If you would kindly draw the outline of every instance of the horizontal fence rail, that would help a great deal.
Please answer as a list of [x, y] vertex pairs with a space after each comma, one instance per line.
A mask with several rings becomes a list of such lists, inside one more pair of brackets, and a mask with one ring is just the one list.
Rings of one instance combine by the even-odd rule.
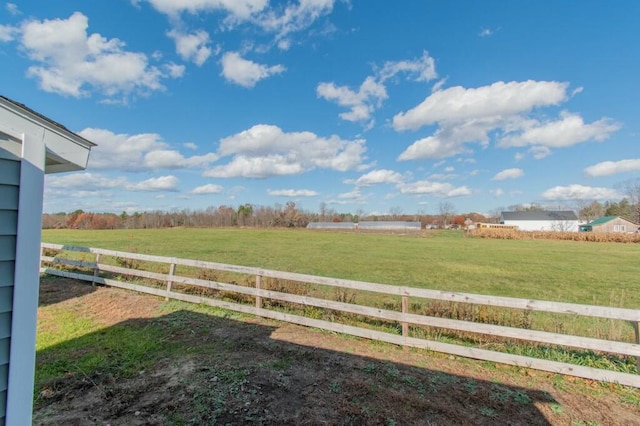
[[[636, 365], [640, 367], [640, 310], [451, 292], [325, 277], [195, 260], [92, 248], [42, 243], [41, 273], [88, 281], [182, 301], [207, 305], [259, 316], [395, 344], [425, 349], [454, 355], [530, 368], [640, 388], [640, 375], [579, 365], [424, 339], [410, 336], [409, 326], [425, 326], [440, 329], [548, 344], [625, 356], [636, 357]], [[409, 313], [409, 301], [425, 299], [511, 309], [628, 321], [634, 328], [636, 342], [632, 343], [454, 319]], [[315, 285], [373, 293], [401, 298], [400, 311], [361, 305], [342, 300], [333, 300], [266, 289], [263, 282], [264, 278], [270, 278]], [[400, 323], [401, 335], [293, 314], [265, 308], [267, 299], [336, 312], [359, 315], [374, 319]], [[207, 279], [177, 275], [176, 266], [212, 271], [221, 271], [255, 277], [253, 287]], [[179, 285], [227, 292], [252, 297], [256, 303], [251, 305], [186, 293], [175, 289]], [[106, 257], [153, 263], [168, 266], [169, 274], [104, 263]], [[163, 283], [163, 289], [125, 281], [125, 277], [137, 277]], [[86, 253], [94, 257], [95, 261], [68, 259], [58, 256], [63, 252]], [[91, 270], [91, 274], [68, 270], [73, 268]], [[47, 251], [55, 251], [57, 256], [49, 256]]]

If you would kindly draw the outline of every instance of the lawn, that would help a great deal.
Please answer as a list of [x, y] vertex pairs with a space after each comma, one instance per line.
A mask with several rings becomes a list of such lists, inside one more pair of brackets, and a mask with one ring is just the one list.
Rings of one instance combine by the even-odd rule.
[[453, 291], [579, 303], [636, 308], [640, 307], [640, 294], [637, 290], [640, 273], [640, 245], [632, 244], [537, 240], [499, 240], [470, 238], [457, 231], [424, 232], [418, 235], [389, 235], [301, 230], [261, 229], [176, 229], [83, 231], [77, 230], [44, 230], [42, 239], [46, 242], [94, 247], [202, 260], [348, 279]]

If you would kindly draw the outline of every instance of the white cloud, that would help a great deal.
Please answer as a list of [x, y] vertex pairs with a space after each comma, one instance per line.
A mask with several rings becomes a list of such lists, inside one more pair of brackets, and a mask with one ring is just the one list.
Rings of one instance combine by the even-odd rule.
[[199, 12], [209, 12], [221, 10], [230, 14], [235, 18], [241, 20], [248, 19], [252, 15], [261, 11], [267, 6], [269, 0], [146, 0], [157, 10], [168, 15], [176, 16], [184, 12], [195, 14]]
[[5, 6], [5, 8], [9, 13], [10, 14], [14, 16], [18, 15], [22, 14], [21, 13], [18, 7], [15, 3], [7, 2]]
[[325, 139], [310, 132], [297, 132], [285, 133], [278, 126], [260, 124], [254, 126], [249, 129], [221, 140], [218, 151], [219, 156], [234, 156], [228, 164], [215, 167], [205, 172], [203, 176], [212, 177], [240, 177], [263, 178], [274, 176], [298, 174], [318, 168], [325, 168], [343, 172], [349, 170], [354, 169], [361, 165], [366, 148], [364, 140], [347, 141], [334, 136]]
[[145, 154], [143, 163], [147, 168], [154, 169], [177, 169], [195, 167], [204, 167], [216, 161], [220, 157], [214, 153], [210, 153], [200, 156], [194, 156], [186, 158], [180, 153], [174, 150], [158, 150], [156, 151], [152, 151]]
[[168, 149], [167, 145], [158, 134], [148, 133], [132, 135], [124, 134], [116, 134], [108, 130], [102, 129], [88, 128], [78, 132], [82, 136], [98, 145], [92, 151], [89, 161], [89, 168], [128, 171], [137, 171], [157, 169], [175, 169], [191, 167], [205, 167], [218, 159], [218, 154], [210, 153], [200, 156], [185, 157], [177, 151]]
[[407, 111], [397, 114], [393, 119], [393, 125], [396, 130], [415, 130], [424, 126], [440, 122], [464, 122], [468, 120], [487, 118], [493, 118], [527, 112], [536, 107], [555, 105], [567, 99], [566, 91], [568, 83], [527, 80], [523, 82], [496, 82], [491, 85], [468, 89], [460, 86], [448, 88], [434, 93], [429, 96], [419, 105]]
[[168, 63], [163, 65], [163, 67], [171, 78], [179, 78], [183, 76], [186, 68], [184, 65], [181, 65], [173, 63]]
[[494, 190], [490, 190], [490, 193], [495, 197], [502, 197], [500, 196], [504, 195], [504, 191], [502, 189], [498, 188]]
[[402, 175], [398, 173], [391, 170], [382, 169], [378, 169], [370, 172], [361, 176], [354, 182], [356, 186], [362, 187], [388, 183], [395, 184], [400, 184], [403, 180]]
[[177, 185], [179, 181], [175, 176], [163, 176], [155, 178], [151, 178], [140, 182], [129, 182], [125, 177], [111, 177], [87, 172], [55, 176], [48, 176], [46, 180], [46, 186], [47, 190], [53, 189], [62, 190], [102, 191], [106, 190], [145, 191], [177, 191]]
[[268, 194], [274, 196], [297, 197], [311, 197], [319, 195], [319, 193], [315, 191], [311, 190], [303, 190], [285, 189], [280, 190], [267, 190]]
[[528, 152], [533, 155], [534, 159], [541, 159], [545, 158], [549, 155], [551, 154], [551, 150], [548, 147], [544, 146], [535, 146], [531, 148], [530, 148]]
[[19, 41], [21, 49], [37, 64], [28, 68], [27, 75], [38, 80], [40, 87], [46, 91], [76, 97], [85, 97], [90, 95], [93, 90], [100, 92], [109, 98], [117, 96], [126, 97], [133, 93], [144, 95], [153, 91], [164, 90], [162, 79], [176, 76], [175, 69], [169, 69], [169, 74], [161, 68], [149, 65], [146, 54], [126, 51], [124, 42], [116, 38], [108, 39], [97, 33], [87, 34], [88, 18], [80, 12], [76, 12], [67, 19], [37, 20], [25, 20], [19, 27], [20, 36]]
[[568, 147], [583, 142], [591, 140], [602, 141], [608, 138], [612, 132], [616, 131], [620, 128], [620, 124], [611, 121], [611, 120], [604, 118], [589, 124], [585, 124], [581, 116], [577, 114], [572, 114], [565, 111], [561, 113], [561, 120], [542, 123], [536, 123], [532, 126], [527, 126], [522, 133], [501, 138], [498, 142], [498, 146], [503, 147], [520, 147], [530, 145], [538, 145], [553, 148]]
[[585, 168], [584, 171], [588, 176], [593, 177], [610, 176], [616, 174], [640, 171], [640, 159], [624, 159], [626, 160], [614, 161], [609, 161], [601, 162], [589, 167]]
[[576, 184], [565, 186], [556, 186], [545, 191], [542, 195], [542, 197], [548, 200], [591, 200], [596, 199], [603, 200], [618, 199], [623, 198], [621, 194], [615, 190], [609, 188], [584, 186]]
[[320, 83], [317, 87], [317, 96], [337, 103], [342, 106], [349, 107], [350, 111], [339, 115], [342, 119], [353, 122], [364, 121], [368, 121], [376, 107], [379, 107], [384, 100], [388, 98], [385, 86], [375, 81], [374, 77], [367, 77], [360, 87], [357, 92], [350, 89], [346, 86], [337, 86], [333, 83]]
[[485, 28], [482, 28], [478, 34], [481, 37], [488, 37], [492, 35], [493, 35], [494, 31], [489, 28]]
[[443, 140], [437, 134], [434, 136], [430, 136], [416, 141], [398, 156], [398, 161], [429, 159], [438, 159], [452, 156], [463, 153], [470, 152], [463, 144], [457, 141]]
[[366, 197], [361, 193], [359, 189], [355, 189], [355, 190], [349, 192], [341, 193], [338, 196], [339, 199], [344, 200], [362, 200]]
[[394, 77], [400, 73], [406, 73], [408, 79], [417, 81], [428, 82], [438, 77], [435, 67], [435, 60], [429, 55], [427, 51], [423, 51], [423, 57], [412, 60], [392, 61], [387, 61], [378, 73], [380, 81], [383, 82]]
[[470, 195], [471, 191], [466, 186], [456, 187], [450, 183], [423, 181], [418, 181], [413, 183], [405, 184], [399, 186], [400, 192], [404, 194], [411, 194], [432, 195], [442, 197], [453, 197]]
[[406, 74], [407, 79], [418, 81], [429, 81], [437, 77], [434, 59], [429, 56], [428, 52], [424, 51], [422, 57], [413, 60], [395, 61], [388, 61], [372, 76], [367, 76], [357, 91], [345, 86], [339, 86], [332, 82], [320, 82], [316, 89], [317, 96], [336, 103], [341, 106], [348, 107], [350, 111], [338, 115], [344, 120], [354, 122], [368, 123], [368, 127], [373, 126], [372, 114], [388, 97], [385, 82], [401, 73]]
[[0, 25], [0, 42], [8, 42], [14, 40], [14, 39], [20, 32], [20, 30], [16, 27], [8, 25]]
[[244, 87], [251, 88], [258, 82], [273, 75], [280, 74], [287, 69], [281, 65], [268, 66], [244, 59], [238, 52], [226, 52], [223, 56], [221, 62], [223, 69], [221, 74], [229, 81]]
[[83, 173], [77, 173], [58, 175], [48, 175], [46, 179], [46, 188], [67, 189], [80, 189], [86, 191], [93, 191], [116, 188], [125, 188], [128, 183], [125, 177], [118, 177], [114, 178], [92, 173], [87, 172]]
[[222, 186], [214, 184], [207, 184], [194, 188], [191, 192], [192, 194], [203, 195], [213, 194], [217, 194], [222, 192], [224, 188]]
[[198, 148], [198, 147], [195, 143], [191, 142], [182, 143], [184, 144], [182, 145], [186, 148], [193, 150], [197, 150]]
[[173, 192], [178, 191], [177, 186], [179, 181], [177, 177], [169, 175], [170, 176], [164, 176], [153, 178], [148, 179], [141, 182], [128, 184], [124, 188], [130, 191], [148, 191], [152, 192], [161, 191], [171, 191]]
[[[431, 94], [418, 106], [394, 116], [393, 125], [397, 131], [419, 129], [424, 126], [437, 124], [437, 128], [432, 134], [416, 141], [400, 154], [397, 160], [439, 159], [470, 152], [467, 144], [476, 143], [486, 148], [492, 138], [497, 138], [497, 146], [502, 148], [531, 146], [529, 153], [538, 159], [548, 156], [553, 148], [565, 147], [591, 140], [601, 141], [607, 139], [611, 133], [619, 129], [621, 125], [605, 118], [587, 125], [578, 114], [562, 112], [559, 120], [544, 122], [528, 117], [533, 109], [557, 105], [571, 98], [567, 95], [568, 83], [529, 80], [522, 82], [497, 82], [491, 85], [468, 89], [459, 86], [441, 90]], [[516, 159], [524, 158], [521, 153]]]
[[492, 180], [497, 181], [509, 179], [513, 179], [518, 178], [523, 176], [524, 174], [523, 170], [518, 168], [509, 168], [511, 169], [507, 169], [503, 170], [495, 175], [492, 179]]
[[278, 47], [284, 50], [288, 49], [291, 43], [290, 36], [294, 33], [299, 32], [308, 28], [316, 21], [320, 18], [332, 12], [335, 0], [299, 0], [297, 4], [290, 4], [285, 7], [283, 11], [279, 14], [272, 10], [265, 10], [261, 13], [254, 16], [251, 21], [265, 30], [276, 34], [275, 38], [278, 43]]
[[203, 65], [212, 53], [212, 49], [209, 47], [210, 39], [208, 32], [202, 30], [188, 34], [175, 29], [173, 29], [166, 34], [175, 41], [177, 53], [186, 61], [192, 61], [198, 66]]

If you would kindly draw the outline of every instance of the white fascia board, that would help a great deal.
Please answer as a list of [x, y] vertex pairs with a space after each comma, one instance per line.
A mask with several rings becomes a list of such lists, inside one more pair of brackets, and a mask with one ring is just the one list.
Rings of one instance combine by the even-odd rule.
[[51, 164], [47, 166], [43, 165], [45, 173], [73, 171], [85, 169], [88, 161], [90, 150], [95, 144], [66, 129], [62, 126], [4, 98], [0, 98], [0, 131], [15, 140], [20, 141], [25, 137], [41, 139], [46, 147], [48, 160]]

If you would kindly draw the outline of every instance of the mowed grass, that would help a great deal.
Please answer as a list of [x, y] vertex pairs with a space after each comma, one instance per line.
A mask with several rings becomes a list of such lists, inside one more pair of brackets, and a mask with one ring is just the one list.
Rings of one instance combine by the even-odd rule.
[[44, 242], [111, 249], [216, 262], [340, 278], [451, 291], [632, 308], [640, 308], [640, 245], [632, 244], [537, 240], [499, 240], [471, 238], [458, 231], [423, 232], [418, 235], [384, 235], [365, 233], [350, 233], [306, 230], [260, 229], [210, 229], [175, 228], [143, 230], [43, 230]]

